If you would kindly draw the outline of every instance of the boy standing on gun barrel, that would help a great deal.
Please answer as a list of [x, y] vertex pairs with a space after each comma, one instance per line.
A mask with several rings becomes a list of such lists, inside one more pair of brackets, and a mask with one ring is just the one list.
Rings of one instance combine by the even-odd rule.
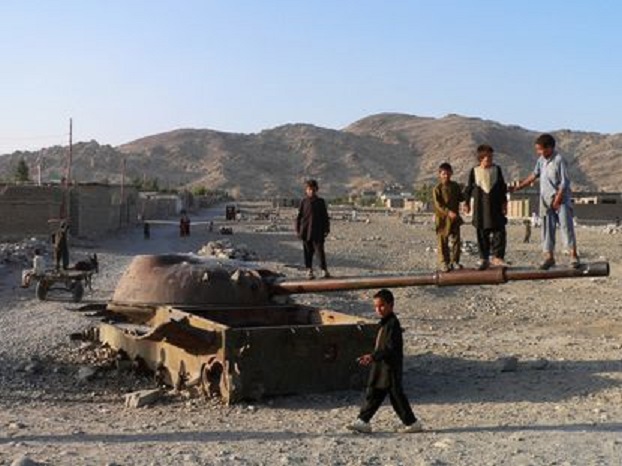
[[577, 252], [571, 196], [570, 182], [565, 161], [561, 155], [556, 151], [556, 140], [549, 134], [542, 134], [535, 140], [535, 149], [539, 156], [533, 172], [526, 178], [522, 180], [516, 185], [509, 188], [509, 192], [514, 192], [531, 185], [538, 177], [540, 181], [540, 217], [542, 221], [542, 246], [544, 259], [539, 268], [543, 270], [547, 270], [555, 265], [555, 256], [554, 258], [556, 229], [559, 224], [563, 242], [570, 253], [572, 267], [577, 268], [581, 265]]
[[443, 272], [448, 272], [453, 269], [458, 270], [464, 268], [460, 263], [461, 244], [460, 237], [460, 227], [463, 221], [459, 214], [459, 206], [463, 199], [462, 191], [458, 183], [451, 180], [453, 169], [449, 163], [442, 163], [439, 167], [439, 184], [433, 189], [433, 196], [435, 216], [435, 223], [437, 236], [439, 269]]
[[382, 289], [373, 296], [375, 313], [381, 318], [380, 325], [373, 353], [361, 355], [357, 360], [360, 365], [371, 367], [364, 404], [361, 408], [358, 419], [345, 427], [350, 430], [362, 433], [371, 433], [372, 429], [369, 423], [388, 394], [393, 408], [404, 425], [397, 431], [404, 433], [417, 433], [423, 430], [422, 424], [415, 416], [404, 392], [402, 383], [403, 367], [403, 344], [402, 329], [398, 319], [394, 312], [394, 295], [387, 289]]

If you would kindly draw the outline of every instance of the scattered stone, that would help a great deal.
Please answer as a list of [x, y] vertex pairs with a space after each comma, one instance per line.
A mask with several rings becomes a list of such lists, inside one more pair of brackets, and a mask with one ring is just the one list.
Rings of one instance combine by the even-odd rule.
[[23, 429], [27, 426], [25, 424], [16, 421], [9, 424], [8, 427], [11, 429], [15, 429], [15, 430], [19, 429]]
[[257, 227], [254, 231], [259, 233], [280, 232], [288, 232], [292, 230], [291, 228], [283, 225], [279, 225], [278, 223], [270, 223], [270, 224], [262, 226]]
[[41, 364], [37, 361], [31, 361], [24, 367], [24, 371], [30, 374], [37, 374], [41, 373], [43, 368]]
[[98, 367], [85, 366], [81, 366], [83, 367], [80, 367], [77, 373], [76, 378], [79, 382], [83, 382], [91, 380], [94, 378], [98, 371]]
[[535, 370], [542, 370], [546, 369], [549, 365], [549, 361], [545, 358], [541, 358], [536, 360], [531, 363], [531, 367]]
[[245, 261], [258, 261], [258, 256], [255, 252], [251, 250], [245, 245], [234, 246], [232, 242], [228, 240], [219, 240], [217, 241], [211, 241], [204, 245], [198, 252], [199, 255], [206, 256], [211, 256], [226, 259], [235, 259]]
[[512, 356], [503, 357], [498, 359], [497, 364], [498, 362], [500, 372], [515, 372], [518, 368], [518, 358]]
[[433, 445], [434, 447], [442, 449], [447, 449], [451, 448], [454, 444], [454, 441], [448, 438], [445, 438], [435, 442]]
[[36, 462], [27, 456], [25, 455], [15, 459], [11, 464], [11, 466], [38, 466], [41, 464], [37, 462]]
[[162, 391], [159, 389], [153, 389], [151, 390], [143, 390], [131, 393], [125, 395], [125, 406], [129, 408], [138, 408], [144, 406], [152, 404], [158, 400], [162, 397]]
[[461, 250], [462, 248], [462, 252], [471, 256], [475, 256], [479, 255], [479, 247], [478, 249], [477, 244], [472, 241], [464, 241], [463, 240]]

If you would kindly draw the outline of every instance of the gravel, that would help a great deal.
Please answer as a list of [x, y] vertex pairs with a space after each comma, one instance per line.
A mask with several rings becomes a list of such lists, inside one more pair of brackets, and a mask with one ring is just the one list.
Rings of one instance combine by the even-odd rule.
[[[190, 238], [178, 238], [176, 224], [154, 226], [150, 241], [142, 240], [142, 230], [130, 231], [87, 249], [72, 249], [73, 259], [96, 251], [102, 268], [83, 304], [72, 304], [69, 294], [55, 293], [49, 301], [37, 302], [33, 289], [19, 289], [20, 267], [8, 264], [0, 272], [0, 405], [0, 464], [9, 464], [25, 456], [36, 463], [52, 465], [195, 465], [263, 465], [286, 464], [317, 465], [557, 465], [619, 464], [622, 457], [619, 420], [622, 416], [622, 345], [620, 341], [622, 234], [603, 234], [603, 227], [577, 228], [579, 250], [585, 261], [610, 260], [610, 278], [511, 283], [498, 286], [396, 288], [396, 308], [405, 329], [405, 388], [417, 415], [422, 419], [427, 432], [412, 435], [392, 433], [398, 422], [387, 401], [374, 419], [374, 435], [353, 435], [343, 427], [356, 416], [362, 393], [357, 391], [277, 397], [248, 405], [222, 406], [217, 402], [168, 394], [151, 406], [128, 410], [124, 404], [124, 394], [156, 388], [151, 378], [120, 367], [115, 357], [95, 345], [69, 337], [98, 323], [81, 305], [105, 302], [133, 254], [196, 251], [208, 242], [221, 239], [217, 232], [225, 223], [219, 210], [212, 209], [201, 216], [215, 221], [214, 233], [194, 231]], [[370, 214], [370, 223], [334, 220], [326, 247], [329, 268], [334, 276], [433, 270], [436, 266], [435, 237], [429, 217], [420, 216], [412, 224], [403, 224], [398, 217]], [[246, 244], [268, 267], [292, 277], [304, 277], [301, 245], [292, 232], [258, 233], [261, 221], [236, 222], [232, 245]], [[371, 318], [370, 299], [374, 290], [298, 296], [297, 301]], [[540, 258], [537, 244], [522, 244], [523, 225], [509, 225], [507, 259], [517, 266], [535, 265]], [[510, 357], [516, 360], [516, 370], [502, 372], [501, 362]], [[463, 226], [463, 239], [475, 242], [473, 227]], [[477, 257], [464, 257], [464, 266], [473, 267]], [[292, 212], [283, 212], [283, 226], [289, 225]], [[94, 370], [83, 381], [84, 367]], [[558, 263], [569, 260], [560, 254]]]

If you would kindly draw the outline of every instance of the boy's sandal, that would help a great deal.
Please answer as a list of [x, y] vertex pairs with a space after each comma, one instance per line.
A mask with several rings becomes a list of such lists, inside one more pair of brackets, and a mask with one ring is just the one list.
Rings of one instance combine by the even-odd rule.
[[541, 270], [547, 270], [554, 266], [555, 264], [555, 260], [551, 258], [548, 258], [543, 261], [538, 268]]

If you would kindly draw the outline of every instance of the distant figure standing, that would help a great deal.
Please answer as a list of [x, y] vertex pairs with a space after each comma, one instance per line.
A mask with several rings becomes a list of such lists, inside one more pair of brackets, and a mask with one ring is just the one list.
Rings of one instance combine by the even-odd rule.
[[150, 225], [148, 222], [144, 221], [143, 222], [143, 229], [144, 239], [146, 240], [150, 239]]
[[544, 259], [539, 268], [543, 270], [547, 270], [555, 265], [555, 247], [556, 227], [559, 225], [564, 246], [569, 250], [571, 258], [571, 266], [577, 268], [581, 264], [577, 252], [570, 184], [565, 160], [556, 150], [556, 140], [549, 134], [542, 134], [535, 140], [535, 147], [538, 157], [533, 173], [521, 181], [517, 185], [510, 188], [510, 192], [518, 191], [532, 184], [536, 179], [540, 179], [540, 216], [542, 220], [542, 247]]
[[523, 221], [523, 223], [525, 227], [525, 231], [523, 243], [528, 243], [530, 242], [531, 232], [531, 219], [527, 219]]
[[60, 225], [57, 231], [55, 232], [53, 241], [54, 245], [54, 255], [56, 271], [59, 271], [62, 263], [62, 269], [67, 270], [69, 263], [68, 236], [68, 226], [66, 221], [61, 221]]
[[296, 223], [296, 231], [298, 238], [303, 241], [304, 259], [309, 280], [315, 278], [313, 267], [313, 257], [315, 252], [317, 252], [323, 278], [328, 278], [330, 275], [327, 268], [324, 245], [325, 239], [330, 231], [330, 223], [325, 201], [316, 195], [319, 189], [318, 182], [312, 179], [305, 182], [305, 196], [300, 205]]
[[185, 210], [181, 210], [180, 227], [180, 236], [183, 237], [190, 236], [190, 219], [187, 214]]
[[462, 269], [460, 262], [461, 245], [460, 236], [460, 227], [463, 221], [459, 214], [459, 207], [464, 198], [459, 184], [451, 180], [453, 170], [450, 164], [445, 162], [440, 165], [438, 170], [439, 184], [433, 189], [433, 196], [435, 216], [435, 223], [437, 238], [439, 267], [442, 272], [448, 272], [453, 269]]
[[[495, 266], [506, 266], [505, 257], [506, 248], [507, 200], [507, 186], [500, 167], [493, 163], [494, 149], [489, 145], [483, 144], [477, 147], [477, 155], [479, 164], [470, 171], [468, 182], [465, 191], [465, 211], [469, 213], [471, 197], [473, 201], [473, 209], [472, 222], [476, 230], [480, 259], [478, 269], [483, 270], [489, 267], [489, 263]], [[489, 258], [492, 251], [492, 259]]]

